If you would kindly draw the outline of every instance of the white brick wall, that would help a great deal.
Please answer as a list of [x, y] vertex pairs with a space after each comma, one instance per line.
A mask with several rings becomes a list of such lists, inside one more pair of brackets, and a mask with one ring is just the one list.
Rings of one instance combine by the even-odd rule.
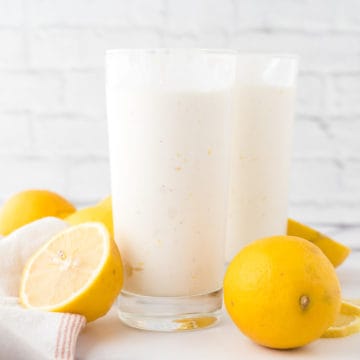
[[12, 192], [31, 187], [51, 188], [62, 193], [81, 205], [95, 201], [109, 193], [109, 181], [105, 113], [103, 57], [105, 48], [124, 47], [233, 47], [248, 51], [294, 52], [301, 56], [297, 114], [295, 127], [290, 212], [299, 219], [324, 226], [331, 224], [360, 225], [360, 1], [354, 0], [147, 0], [0, 0], [0, 202]]

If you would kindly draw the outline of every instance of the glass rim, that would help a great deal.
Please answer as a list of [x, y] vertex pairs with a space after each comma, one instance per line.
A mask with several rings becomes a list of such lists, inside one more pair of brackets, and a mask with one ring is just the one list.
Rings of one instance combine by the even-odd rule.
[[300, 57], [299, 54], [293, 53], [270, 52], [245, 52], [238, 50], [236, 52], [236, 56], [239, 57], [253, 57], [255, 56], [260, 58], [261, 57], [265, 59], [266, 58], [283, 58], [291, 60], [296, 60], [298, 61]]
[[225, 48], [198, 48], [194, 47], [194, 48], [181, 47], [177, 48], [173, 47], [161, 47], [157, 48], [114, 48], [106, 49], [105, 52], [106, 55], [113, 54], [138, 54], [136, 53], [149, 54], [153, 53], [160, 54], [183, 53], [190, 53], [213, 54], [231, 54], [235, 55], [239, 57], [249, 57], [253, 56], [262, 57], [286, 58], [291, 59], [298, 60], [300, 56], [296, 53], [266, 52], [255, 52], [257, 51], [248, 52], [241, 50], [237, 49]]
[[223, 48], [213, 48], [215, 49], [207, 48], [176, 48], [168, 47], [170, 48], [164, 47], [165, 48], [158, 47], [160, 48], [120, 48], [106, 49], [105, 52], [106, 55], [119, 54], [164, 54], [185, 53], [183, 54], [190, 53], [210, 54], [221, 55], [226, 55], [230, 54], [235, 55], [238, 53], [235, 49]]

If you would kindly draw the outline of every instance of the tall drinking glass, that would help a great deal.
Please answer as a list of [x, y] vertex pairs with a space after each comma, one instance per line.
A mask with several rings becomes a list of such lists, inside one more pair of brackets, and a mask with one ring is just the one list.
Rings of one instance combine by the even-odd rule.
[[297, 58], [293, 56], [279, 55], [269, 55], [239, 54], [237, 60], [237, 79], [235, 87], [235, 107], [234, 111], [235, 121], [233, 134], [231, 176], [230, 185], [226, 253], [226, 258], [229, 262], [244, 245], [259, 238], [267, 236], [286, 233], [288, 201], [288, 185], [295, 92], [297, 72]]
[[217, 321], [222, 302], [221, 292], [223, 272], [227, 198], [229, 178], [231, 103], [232, 92], [235, 79], [236, 56], [230, 52], [199, 50], [109, 50], [106, 55], [106, 74], [107, 110], [110, 150], [111, 178], [114, 216], [115, 238], [121, 252], [125, 269], [125, 279], [123, 291], [117, 302], [119, 318], [130, 326], [144, 329], [168, 331], [175, 330], [187, 330], [211, 325]]

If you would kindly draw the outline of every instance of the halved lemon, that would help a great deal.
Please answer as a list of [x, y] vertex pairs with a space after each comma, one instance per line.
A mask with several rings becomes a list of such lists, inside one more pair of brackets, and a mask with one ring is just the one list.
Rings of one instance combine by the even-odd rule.
[[343, 337], [354, 334], [360, 331], [360, 308], [358, 299], [354, 301], [348, 300], [343, 300], [341, 306], [340, 312], [337, 317], [333, 325], [329, 328], [326, 331], [322, 336], [324, 338], [328, 338]]
[[84, 315], [88, 321], [92, 321], [106, 314], [122, 288], [123, 280], [123, 274], [121, 258], [116, 244], [110, 236], [108, 231], [103, 224], [96, 222], [88, 222], [68, 228], [53, 237], [38, 250], [28, 261], [23, 272], [20, 289], [20, 301], [25, 307], [47, 311], [74, 313]]

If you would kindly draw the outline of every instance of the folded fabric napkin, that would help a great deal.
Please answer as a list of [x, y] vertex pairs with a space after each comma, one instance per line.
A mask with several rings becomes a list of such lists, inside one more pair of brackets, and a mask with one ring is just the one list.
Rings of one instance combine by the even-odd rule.
[[29, 224], [15, 231], [6, 237], [0, 238], [0, 359], [23, 360], [23, 359], [32, 360], [52, 359], [57, 360], [74, 360], [77, 339], [81, 329], [85, 326], [86, 320], [82, 315], [59, 313], [54, 313], [25, 309], [18, 303], [18, 294], [22, 270], [27, 260], [40, 246], [54, 235], [67, 227], [68, 223], [56, 218], [48, 217]]

